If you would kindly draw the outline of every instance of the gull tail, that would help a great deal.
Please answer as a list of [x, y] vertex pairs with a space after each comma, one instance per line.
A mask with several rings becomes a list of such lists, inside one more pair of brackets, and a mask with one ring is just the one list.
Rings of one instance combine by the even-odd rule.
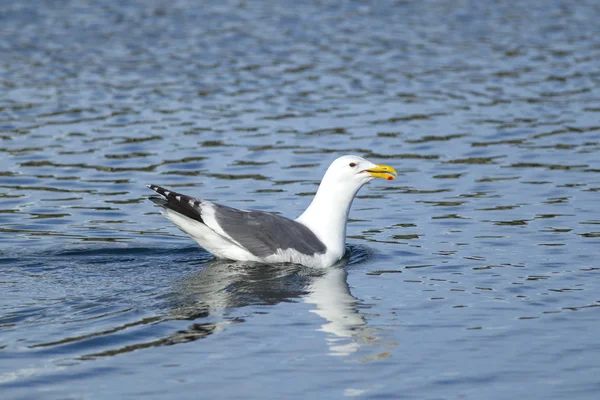
[[145, 185], [163, 197], [153, 196], [149, 197], [150, 200], [164, 208], [200, 222], [204, 223], [201, 213], [202, 207], [202, 201], [198, 199], [172, 191], [166, 189], [156, 185]]

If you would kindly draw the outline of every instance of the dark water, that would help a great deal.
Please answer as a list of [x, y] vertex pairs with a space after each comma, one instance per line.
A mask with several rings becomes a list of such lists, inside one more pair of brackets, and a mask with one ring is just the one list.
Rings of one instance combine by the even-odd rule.
[[[240, 1], [47, 1], [4, 2], [0, 10], [0, 385], [2, 399], [199, 398], [315, 398], [450, 399], [563, 398], [595, 399], [600, 389], [600, 78], [599, 3], [595, 1], [496, 2], [462, 1], [294, 2]], [[316, 270], [292, 266], [269, 267], [216, 261], [163, 219], [147, 199], [146, 183], [155, 183], [236, 207], [276, 211], [293, 218], [305, 210], [328, 163], [348, 152], [394, 166], [401, 174], [396, 182], [371, 182], [354, 202], [348, 229], [348, 257], [334, 269]]]

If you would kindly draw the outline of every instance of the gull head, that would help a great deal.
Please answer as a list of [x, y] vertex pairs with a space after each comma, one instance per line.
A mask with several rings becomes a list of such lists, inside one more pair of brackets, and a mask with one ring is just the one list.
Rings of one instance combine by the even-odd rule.
[[330, 166], [327, 171], [323, 180], [332, 183], [341, 184], [345, 186], [353, 186], [359, 188], [368, 182], [376, 178], [390, 180], [394, 180], [397, 173], [393, 167], [381, 164], [376, 164], [358, 156], [352, 155], [346, 155], [336, 159]]
[[346, 155], [335, 160], [329, 167], [323, 178], [315, 196], [310, 205], [302, 215], [296, 220], [309, 228], [324, 243], [328, 250], [326, 256], [336, 261], [343, 256], [345, 250], [346, 226], [351, 205], [355, 196], [363, 185], [376, 178], [391, 180], [395, 179], [396, 171], [391, 166], [376, 164], [355, 155]]

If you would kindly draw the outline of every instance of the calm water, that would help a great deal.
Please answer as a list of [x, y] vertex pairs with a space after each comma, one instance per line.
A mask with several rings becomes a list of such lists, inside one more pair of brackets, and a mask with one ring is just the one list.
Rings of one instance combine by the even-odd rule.
[[[600, 54], [598, 1], [495, 2], [461, 1], [296, 2], [292, 1], [37, 1], [4, 2], [0, 10], [0, 385], [1, 399], [206, 398], [253, 398], [504, 399], [508, 398], [595, 399], [600, 389]], [[317, 270], [293, 266], [265, 266], [216, 261], [159, 215], [144, 184], [154, 183], [236, 207], [275, 211], [294, 218], [306, 208], [326, 167], [335, 157], [351, 152], [395, 167], [401, 174], [396, 182], [375, 181], [363, 188], [352, 208], [346, 259], [333, 269]]]

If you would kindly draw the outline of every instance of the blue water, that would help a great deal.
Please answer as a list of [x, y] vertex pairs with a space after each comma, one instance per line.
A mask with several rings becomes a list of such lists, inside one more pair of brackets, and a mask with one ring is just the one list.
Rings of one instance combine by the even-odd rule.
[[[407, 1], [341, 2], [145, 0], [141, 1], [6, 1], [0, 10], [0, 387], [1, 399], [103, 399], [107, 398], [334, 399], [348, 397], [388, 399], [595, 399], [600, 389], [600, 212], [600, 45], [598, 41], [600, 7], [596, 1], [496, 2]], [[400, 174], [396, 182], [374, 181], [362, 189], [351, 210], [346, 258], [333, 268], [322, 270], [290, 265], [268, 266], [215, 260], [160, 215], [145, 184], [152, 183], [235, 207], [274, 211], [295, 218], [307, 207], [326, 168], [335, 157], [349, 153], [394, 166]]]

